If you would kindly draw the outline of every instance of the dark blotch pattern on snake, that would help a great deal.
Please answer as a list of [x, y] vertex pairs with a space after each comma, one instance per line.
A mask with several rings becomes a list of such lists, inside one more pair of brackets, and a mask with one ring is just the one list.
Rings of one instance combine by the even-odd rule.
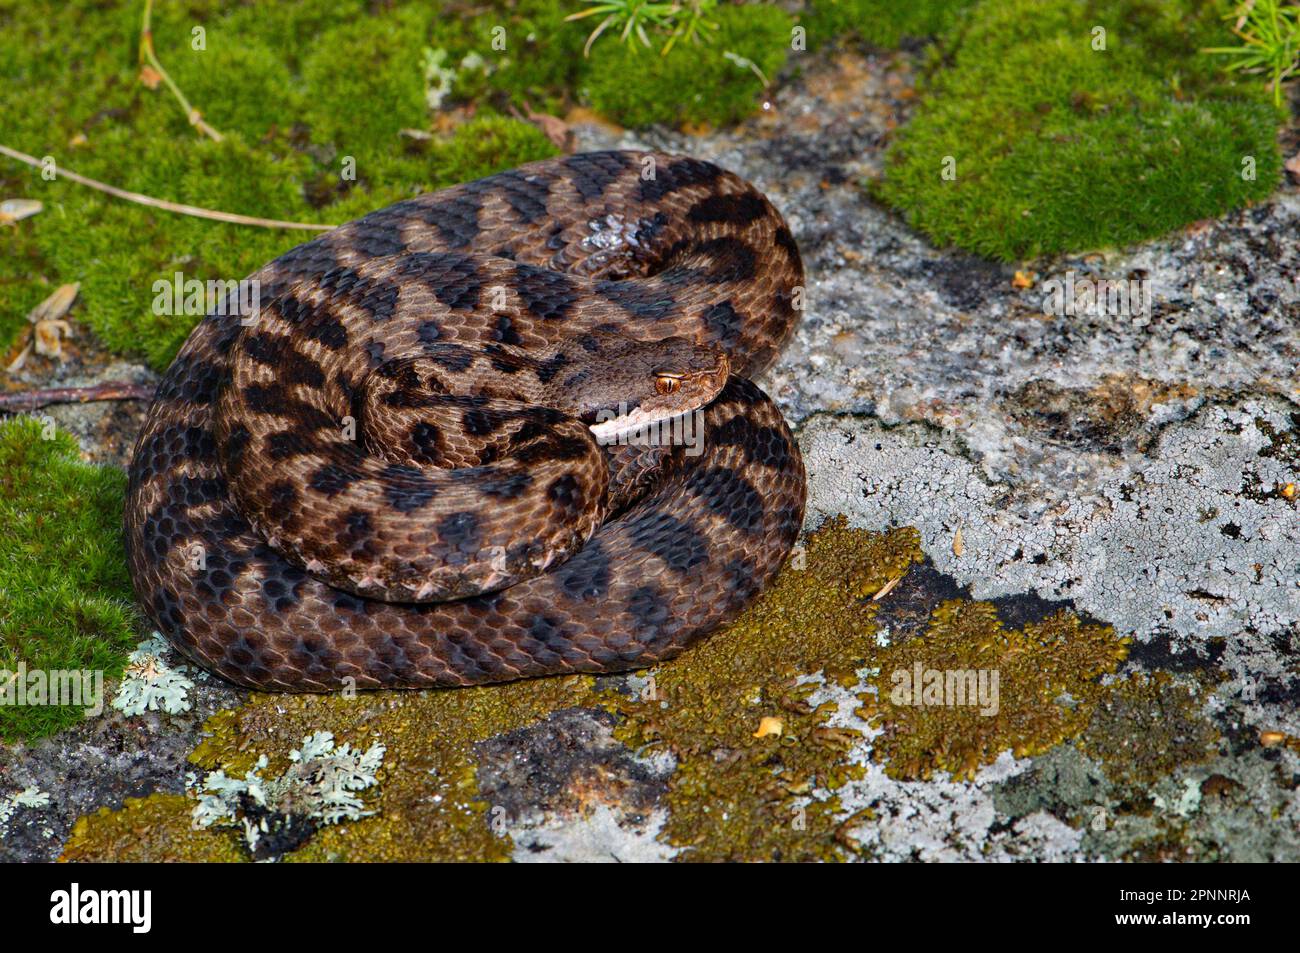
[[[668, 659], [731, 619], [771, 581], [793, 544], [802, 522], [806, 480], [797, 446], [776, 407], [748, 378], [769, 367], [794, 329], [803, 270], [796, 246], [779, 213], [751, 185], [705, 161], [655, 154], [603, 152], [549, 160], [383, 208], [287, 252], [257, 272], [262, 305], [254, 320], [214, 312], [198, 324], [163, 379], [133, 453], [126, 512], [127, 549], [136, 593], [161, 632], [193, 661], [239, 684], [269, 690], [457, 686], [560, 673], [625, 671]], [[591, 427], [609, 414], [660, 412], [691, 388], [708, 399], [698, 446], [597, 445]]]

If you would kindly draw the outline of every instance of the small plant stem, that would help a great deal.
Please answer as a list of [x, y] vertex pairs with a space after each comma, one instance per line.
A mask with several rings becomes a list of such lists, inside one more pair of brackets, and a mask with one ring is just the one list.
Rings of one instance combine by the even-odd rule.
[[[276, 220], [206, 209], [159, 199], [106, 184], [60, 167], [57, 171], [57, 176], [100, 191], [118, 198], [151, 207], [210, 220], [236, 224], [275, 228], [327, 231], [337, 226]], [[44, 169], [43, 163], [35, 157], [0, 144], [0, 154], [38, 169]]]
[[140, 57], [142, 62], [147, 62], [163, 81], [181, 105], [189, 122], [201, 133], [218, 142], [223, 140], [223, 136], [203, 119], [200, 111], [193, 107], [163, 67], [157, 57], [154, 48], [151, 27], [152, 0], [144, 0], [140, 48]]

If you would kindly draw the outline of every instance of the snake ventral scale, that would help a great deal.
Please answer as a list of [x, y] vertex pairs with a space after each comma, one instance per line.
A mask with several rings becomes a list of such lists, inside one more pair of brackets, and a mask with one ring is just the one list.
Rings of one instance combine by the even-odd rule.
[[[189, 658], [242, 686], [287, 691], [467, 685], [558, 673], [623, 671], [667, 659], [734, 617], [776, 575], [802, 523], [806, 482], [798, 448], [774, 403], [748, 379], [770, 366], [796, 326], [804, 269], [781, 214], [750, 184], [706, 161], [650, 153], [602, 152], [543, 161], [383, 208], [291, 250], [255, 273], [262, 304], [255, 316], [211, 314], [197, 326], [166, 373], [133, 452], [125, 532], [134, 586], [154, 624]], [[685, 413], [700, 418], [700, 446], [610, 438]]]

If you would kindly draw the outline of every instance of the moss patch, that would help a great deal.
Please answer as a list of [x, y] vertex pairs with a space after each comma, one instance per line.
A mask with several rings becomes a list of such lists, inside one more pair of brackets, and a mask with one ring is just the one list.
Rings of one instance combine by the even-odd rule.
[[[1086, 726], [1101, 697], [1106, 694], [1099, 677], [1114, 670], [1128, 653], [1128, 640], [1117, 639], [1110, 627], [1083, 625], [1075, 615], [1064, 611], [1018, 630], [1005, 629], [991, 604], [949, 599], [934, 611], [926, 633], [891, 646], [881, 655], [875, 695], [865, 696], [862, 714], [884, 730], [872, 753], [891, 776], [907, 779], [928, 778], [937, 770], [968, 779], [1008, 748], [1018, 757], [1040, 754], [1068, 738], [1078, 735]], [[951, 690], [959, 685], [966, 694], [965, 703], [947, 704], [954, 692], [933, 698], [924, 693], [933, 685], [928, 677], [914, 678], [917, 671], [939, 673], [947, 687], [950, 674], [960, 672], [998, 673], [996, 704], [987, 711], [976, 702], [968, 680], [952, 679]]]
[[[121, 518], [125, 486], [125, 475], [115, 469], [83, 464], [73, 438], [30, 418], [15, 418], [0, 423], [0, 570], [0, 666], [6, 679], [14, 678], [21, 662], [28, 672], [60, 670], [101, 671], [106, 680], [121, 673], [135, 638], [135, 615], [121, 540]], [[39, 737], [76, 723], [84, 716], [82, 707], [0, 704], [0, 738], [7, 741]]]
[[850, 687], [876, 652], [870, 597], [921, 559], [918, 533], [910, 528], [881, 534], [849, 529], [842, 519], [822, 527], [807, 543], [804, 570], [786, 569], [771, 588], [735, 624], [656, 672], [653, 694], [610, 697], [624, 719], [616, 734], [633, 747], [658, 746], [672, 752], [679, 761], [666, 798], [670, 813], [663, 836], [690, 860], [831, 860], [844, 856], [845, 847], [836, 840], [840, 807], [834, 792], [862, 772], [844, 756], [859, 733], [828, 726], [834, 706], [814, 708], [807, 701], [817, 684], [801, 683], [798, 676], [822, 673], [828, 681]]
[[580, 81], [583, 94], [598, 111], [626, 125], [734, 122], [754, 111], [764, 83], [745, 61], [754, 64], [769, 81], [774, 80], [791, 47], [792, 18], [778, 7], [765, 5], [723, 7], [716, 12], [717, 31], [710, 33], [707, 43], [675, 45], [667, 55], [638, 45], [597, 40]]
[[948, 29], [974, 0], [914, 0], [904, 3], [893, 0], [813, 0], [806, 19], [811, 42], [816, 45], [847, 36], [856, 37], [873, 45], [886, 48], [896, 48], [903, 40], [932, 37]]
[[60, 860], [67, 862], [112, 862], [146, 858], [154, 862], [236, 862], [243, 859], [240, 843], [234, 834], [196, 829], [191, 820], [193, 801], [181, 794], [156, 794], [143, 798], [126, 798], [121, 809], [113, 812], [106, 807], [76, 821]]
[[[935, 241], [1006, 260], [1127, 243], [1157, 236], [1196, 219], [1214, 217], [1268, 195], [1279, 181], [1281, 158], [1275, 138], [1279, 117], [1260, 83], [1235, 82], [1198, 50], [1225, 38], [1213, 5], [1191, 0], [1157, 3], [1152, 0], [983, 0], [943, 42], [951, 64], [937, 71], [927, 96], [888, 152], [886, 174], [875, 191]], [[1095, 28], [1105, 28], [1105, 50], [1095, 49]], [[1253, 178], [1243, 178], [1246, 157], [1253, 159]]]

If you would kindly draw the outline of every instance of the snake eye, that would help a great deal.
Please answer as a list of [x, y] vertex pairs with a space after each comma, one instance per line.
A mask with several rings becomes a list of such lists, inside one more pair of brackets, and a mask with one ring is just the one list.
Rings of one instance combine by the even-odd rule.
[[655, 385], [656, 392], [660, 395], [670, 395], [677, 392], [681, 385], [681, 378], [670, 374], [660, 374], [656, 376]]

